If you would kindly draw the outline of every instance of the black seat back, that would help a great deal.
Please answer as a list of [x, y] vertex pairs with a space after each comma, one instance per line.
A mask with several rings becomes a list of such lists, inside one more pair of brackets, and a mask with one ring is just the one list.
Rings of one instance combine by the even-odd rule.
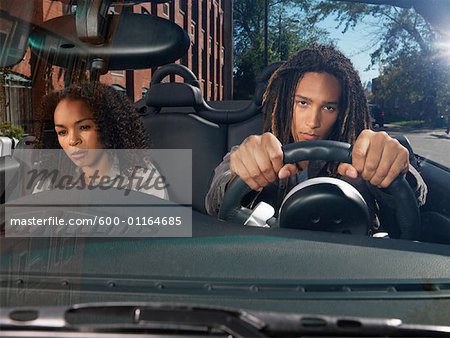
[[[261, 112], [263, 94], [272, 73], [278, 68], [281, 63], [270, 66], [263, 71], [257, 82], [257, 87], [254, 100], [247, 102], [238, 108], [234, 105], [218, 102], [213, 106], [205, 102], [192, 73], [182, 65], [168, 65], [161, 68], [153, 75], [152, 83], [143, 101], [136, 104], [143, 115], [144, 126], [151, 140], [152, 149], [192, 149], [192, 185], [193, 189], [192, 204], [194, 209], [201, 212], [206, 212], [204, 205], [204, 199], [208, 191], [215, 167], [220, 163], [227, 152], [235, 145], [239, 144], [249, 135], [262, 133], [263, 118]], [[158, 83], [165, 76], [175, 71], [179, 75], [185, 77], [188, 83]], [[171, 200], [177, 202], [176, 192], [170, 190], [169, 186], [169, 193]], [[162, 174], [164, 173], [164, 168], [160, 167]]]
[[[151, 147], [157, 149], [192, 149], [192, 185], [193, 189], [192, 202], [193, 209], [205, 213], [204, 198], [208, 190], [214, 169], [221, 161], [226, 151], [227, 139], [226, 128], [217, 124], [208, 121], [196, 115], [196, 110], [203, 101], [200, 90], [190, 85], [182, 83], [163, 83], [152, 85], [145, 98], [148, 112], [143, 117], [144, 127], [151, 140]], [[168, 187], [170, 200], [177, 202], [177, 192], [172, 190]], [[164, 176], [164, 168], [160, 167], [161, 172]]]

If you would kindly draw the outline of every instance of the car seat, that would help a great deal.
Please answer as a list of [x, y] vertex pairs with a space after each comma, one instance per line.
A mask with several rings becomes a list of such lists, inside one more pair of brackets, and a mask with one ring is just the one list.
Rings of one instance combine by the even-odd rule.
[[[151, 85], [144, 99], [136, 105], [142, 116], [145, 129], [151, 141], [152, 148], [159, 149], [192, 149], [192, 184], [193, 188], [192, 203], [193, 209], [205, 213], [204, 199], [209, 188], [215, 167], [219, 164], [232, 146], [241, 143], [243, 139], [252, 134], [260, 134], [262, 130], [262, 116], [261, 112], [262, 96], [270, 76], [280, 63], [267, 68], [260, 76], [254, 100], [244, 107], [239, 109], [231, 109], [219, 104], [214, 108], [205, 101], [198, 86], [198, 81], [193, 73], [186, 67], [176, 64], [167, 65], [158, 69], [153, 76]], [[165, 76], [173, 74], [181, 76], [185, 79], [185, 83], [160, 83]], [[171, 191], [169, 186], [169, 194], [172, 200], [177, 201], [177, 191]], [[160, 167], [161, 172], [164, 173], [164, 168]]]

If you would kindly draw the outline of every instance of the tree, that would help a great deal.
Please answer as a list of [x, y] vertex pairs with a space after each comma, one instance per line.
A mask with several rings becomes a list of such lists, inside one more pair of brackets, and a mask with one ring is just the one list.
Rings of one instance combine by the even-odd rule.
[[342, 27], [344, 32], [370, 17], [372, 26], [378, 27], [371, 32], [372, 41], [376, 41], [376, 49], [371, 55], [372, 65], [379, 64], [382, 68], [380, 92], [375, 94], [374, 98], [381, 101], [391, 109], [399, 109], [398, 114], [410, 118], [418, 116], [432, 123], [441, 112], [444, 106], [443, 101], [448, 101], [445, 94], [449, 77], [448, 67], [443, 63], [439, 53], [435, 46], [440, 36], [437, 31], [433, 29], [429, 23], [412, 8], [400, 8], [391, 6], [327, 2], [316, 4], [312, 10], [309, 18], [313, 21], [318, 21], [332, 15], [337, 19], [338, 27]]
[[[264, 67], [264, 0], [240, 0], [234, 2], [234, 50], [235, 54], [234, 75], [234, 99], [248, 99], [252, 97], [256, 85], [255, 80]], [[268, 58], [269, 64], [281, 60], [286, 60], [296, 51], [305, 45], [313, 41], [326, 40], [326, 33], [316, 27], [307, 20], [303, 7], [295, 6], [298, 1], [290, 0], [268, 0], [270, 11], [268, 26], [269, 34]]]

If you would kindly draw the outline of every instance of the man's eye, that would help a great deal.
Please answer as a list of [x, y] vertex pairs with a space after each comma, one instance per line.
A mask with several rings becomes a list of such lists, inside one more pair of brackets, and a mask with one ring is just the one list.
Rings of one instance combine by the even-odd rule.
[[59, 130], [61, 131], [57, 131], [57, 135], [60, 136], [65, 136], [67, 132], [64, 130]]
[[91, 129], [91, 126], [87, 125], [82, 125], [81, 127], [80, 125], [80, 130], [87, 130]]
[[303, 100], [298, 100], [297, 103], [298, 104], [301, 106], [306, 106], [308, 104], [307, 101]]
[[332, 112], [336, 110], [336, 107], [332, 106], [326, 106], [323, 108], [327, 111], [328, 111]]

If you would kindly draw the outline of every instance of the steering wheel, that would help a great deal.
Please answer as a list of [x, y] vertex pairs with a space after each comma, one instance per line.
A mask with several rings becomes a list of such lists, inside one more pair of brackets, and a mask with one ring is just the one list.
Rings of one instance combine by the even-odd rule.
[[[295, 163], [306, 160], [315, 160], [334, 161], [344, 163], [351, 163], [351, 145], [346, 143], [326, 140], [317, 140], [293, 143], [282, 147], [284, 164]], [[399, 239], [417, 240], [420, 229], [420, 218], [417, 200], [411, 188], [401, 173], [385, 191], [395, 198], [395, 212], [397, 224], [400, 230]], [[250, 215], [251, 211], [241, 205], [242, 199], [252, 190], [238, 177], [228, 185], [219, 213], [219, 218], [228, 221], [243, 224]], [[324, 206], [321, 210], [324, 219], [330, 219], [334, 217], [329, 215], [331, 211], [326, 205], [330, 205], [329, 201], [341, 201], [347, 199], [353, 199], [353, 203], [347, 204], [354, 206], [363, 204], [354, 202], [360, 198], [347, 193], [342, 193], [343, 189], [339, 186], [343, 181], [329, 178], [325, 181], [329, 185], [334, 185], [337, 189], [329, 189], [324, 193], [323, 189], [310, 189], [310, 193], [314, 195], [307, 198], [306, 206]], [[284, 224], [282, 215], [293, 214], [299, 210], [309, 212], [308, 207], [298, 209], [298, 205], [306, 205], [300, 199], [306, 197], [302, 194], [291, 194], [290, 201], [285, 200], [280, 209], [277, 222], [280, 227], [294, 227], [302, 229], [310, 229], [301, 224]], [[358, 222], [366, 224], [366, 219], [359, 217]], [[349, 212], [350, 208], [341, 211], [341, 213]], [[360, 214], [367, 215], [363, 210]]]

